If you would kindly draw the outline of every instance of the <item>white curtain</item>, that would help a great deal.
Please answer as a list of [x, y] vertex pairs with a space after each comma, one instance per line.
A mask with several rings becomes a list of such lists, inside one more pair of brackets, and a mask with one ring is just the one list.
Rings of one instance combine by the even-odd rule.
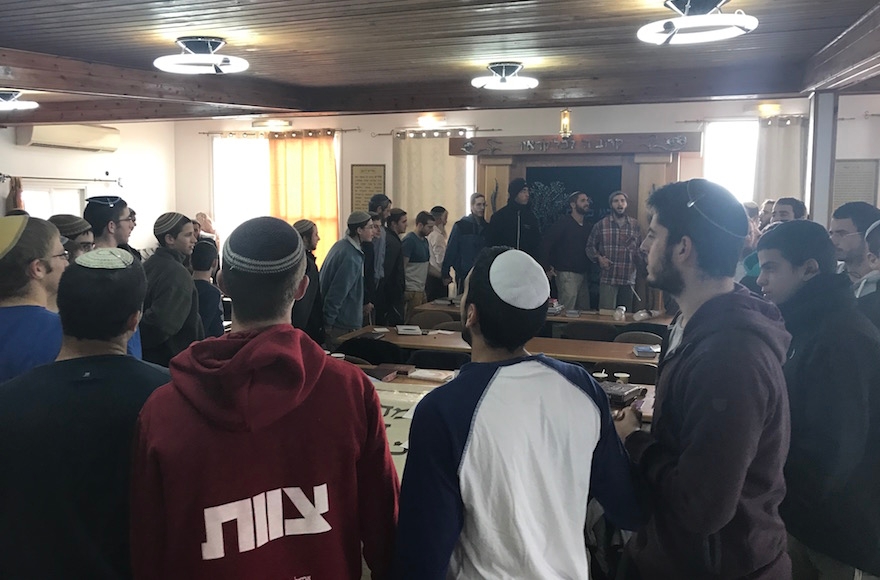
[[759, 133], [757, 161], [755, 179], [754, 200], [759, 203], [765, 199], [776, 199], [784, 197], [804, 198], [807, 151], [808, 120], [800, 117], [775, 117], [761, 120]]
[[[409, 223], [414, 226], [415, 218], [419, 211], [428, 211], [434, 206], [440, 205], [448, 210], [450, 224], [466, 214], [466, 158], [462, 156], [449, 156], [449, 140], [445, 138], [409, 138], [401, 139], [395, 137], [393, 147], [393, 191], [391, 196], [394, 206], [408, 211]], [[452, 231], [449, 225], [447, 232]]]

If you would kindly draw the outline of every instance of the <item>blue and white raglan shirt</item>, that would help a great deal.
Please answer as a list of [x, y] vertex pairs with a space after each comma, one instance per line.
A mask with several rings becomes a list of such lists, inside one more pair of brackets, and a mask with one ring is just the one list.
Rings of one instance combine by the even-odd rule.
[[635, 529], [641, 520], [627, 455], [616, 433], [605, 393], [583, 368], [539, 355], [498, 363], [472, 363], [464, 366], [458, 378], [428, 394], [417, 406], [411, 428], [408, 456], [402, 483], [393, 577], [409, 580], [509, 578], [590, 579], [583, 531], [589, 497], [597, 498], [611, 521], [623, 529]]

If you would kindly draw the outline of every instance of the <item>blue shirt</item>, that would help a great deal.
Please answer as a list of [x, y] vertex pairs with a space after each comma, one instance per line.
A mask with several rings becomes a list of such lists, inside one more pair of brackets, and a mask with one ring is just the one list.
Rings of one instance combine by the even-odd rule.
[[589, 579], [589, 569], [583, 535], [589, 496], [597, 498], [610, 521], [625, 529], [636, 529], [642, 519], [631, 476], [629, 460], [614, 427], [606, 395], [583, 368], [538, 355], [496, 363], [471, 363], [462, 367], [459, 377], [427, 394], [417, 406], [411, 426], [408, 456], [403, 477], [393, 572], [393, 578], [427, 580], [495, 578]]
[[427, 278], [431, 253], [429, 243], [427, 238], [421, 238], [413, 232], [411, 232], [404, 237], [401, 244], [403, 256], [408, 259], [405, 269], [406, 291], [424, 292]]
[[363, 321], [364, 267], [364, 255], [359, 243], [349, 236], [345, 236], [331, 247], [322, 265], [320, 276], [321, 293], [324, 299], [323, 310], [325, 326], [353, 330], [361, 328]]
[[43, 307], [26, 305], [4, 307], [0, 308], [0, 383], [7, 381], [31, 369], [54, 361], [61, 348], [62, 334], [60, 316]]

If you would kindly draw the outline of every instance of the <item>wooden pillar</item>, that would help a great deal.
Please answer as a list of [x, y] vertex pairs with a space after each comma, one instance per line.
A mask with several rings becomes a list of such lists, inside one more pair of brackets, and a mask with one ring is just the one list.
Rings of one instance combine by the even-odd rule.
[[[669, 183], [677, 180], [679, 169], [673, 154], [639, 154], [633, 157], [639, 168], [639, 178], [638, 215], [643, 237], [647, 231], [649, 220], [647, 205], [647, 201], [653, 191]], [[663, 300], [661, 291], [649, 288], [644, 278], [640, 275], [637, 280], [636, 289], [642, 300], [640, 308], [663, 310]]]
[[511, 167], [514, 161], [512, 157], [482, 157], [478, 158], [477, 183], [477, 191], [486, 195], [487, 205], [485, 220], [490, 220], [493, 212], [492, 197], [497, 185], [496, 209], [503, 207], [507, 204], [508, 195], [507, 188], [511, 178]]

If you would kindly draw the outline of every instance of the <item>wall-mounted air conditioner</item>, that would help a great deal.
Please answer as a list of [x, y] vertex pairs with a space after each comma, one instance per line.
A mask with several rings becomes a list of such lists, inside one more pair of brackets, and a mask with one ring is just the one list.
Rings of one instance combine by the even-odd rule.
[[32, 125], [32, 126], [16, 126], [16, 144], [22, 146], [33, 146], [91, 151], [102, 151], [113, 152], [118, 149], [120, 142], [120, 133], [118, 129], [111, 127], [92, 125]]

